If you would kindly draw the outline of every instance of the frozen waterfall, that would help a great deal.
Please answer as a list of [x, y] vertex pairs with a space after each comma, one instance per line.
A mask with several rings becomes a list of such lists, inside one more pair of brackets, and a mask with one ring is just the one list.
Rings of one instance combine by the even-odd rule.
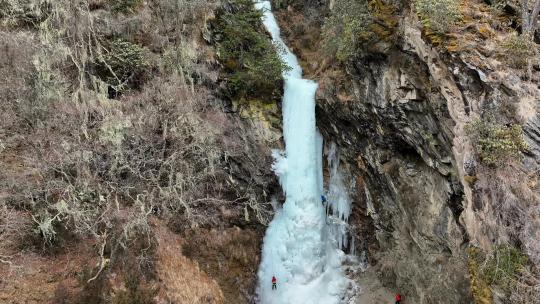
[[[302, 70], [295, 56], [286, 46], [280, 37], [280, 30], [271, 10], [270, 1], [256, 2], [256, 8], [264, 11], [264, 24], [275, 42], [284, 50], [281, 57], [292, 69], [284, 74], [285, 84], [283, 102], [283, 128], [286, 151], [274, 151], [275, 162], [273, 168], [278, 176], [286, 197], [286, 201], [282, 209], [277, 210], [275, 215], [267, 230], [264, 240], [262, 258], [258, 274], [259, 282], [257, 293], [259, 301], [264, 304], [310, 303], [332, 304], [341, 302], [349, 283], [341, 266], [345, 255], [341, 248], [346, 247], [346, 224], [350, 211], [350, 202], [348, 196], [343, 194], [343, 182], [338, 172], [338, 164], [335, 155], [335, 147], [328, 149], [331, 174], [328, 205], [334, 215], [329, 218], [320, 197], [323, 193], [322, 154], [323, 141], [316, 128], [315, 119], [315, 93], [318, 85], [310, 80], [302, 79]], [[277, 279], [277, 290], [272, 290], [271, 280], [274, 275]]]

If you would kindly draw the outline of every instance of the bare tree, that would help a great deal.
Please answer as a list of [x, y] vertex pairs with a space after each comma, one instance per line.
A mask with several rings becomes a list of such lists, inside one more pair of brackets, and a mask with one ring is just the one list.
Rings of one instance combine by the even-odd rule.
[[537, 23], [540, 10], [540, 0], [536, 0], [533, 7], [532, 12], [529, 9], [529, 0], [522, 0], [522, 19], [523, 33], [528, 35], [533, 36], [536, 30]]

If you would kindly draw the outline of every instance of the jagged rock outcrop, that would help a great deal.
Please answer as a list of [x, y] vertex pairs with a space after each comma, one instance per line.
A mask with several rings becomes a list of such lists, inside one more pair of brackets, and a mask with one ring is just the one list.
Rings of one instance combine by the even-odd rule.
[[[449, 303], [467, 303], [471, 301], [467, 277], [467, 269], [462, 247], [468, 240], [459, 218], [463, 208], [463, 187], [459, 181], [455, 157], [452, 151], [455, 123], [448, 107], [448, 101], [438, 89], [429, 90], [433, 75], [417, 47], [427, 47], [413, 40], [415, 36], [404, 37], [404, 49], [391, 51], [383, 57], [364, 60], [348, 68], [352, 85], [344, 92], [336, 91], [336, 87], [322, 82], [318, 98], [318, 124], [326, 138], [336, 140], [350, 163], [357, 164], [353, 174], [363, 176], [368, 194], [367, 208], [372, 216], [380, 249], [370, 253], [376, 261], [384, 283], [411, 294], [421, 303], [440, 303], [438, 299], [443, 298]], [[457, 88], [452, 80], [440, 77], [440, 87]], [[454, 99], [449, 102], [460, 102]]]

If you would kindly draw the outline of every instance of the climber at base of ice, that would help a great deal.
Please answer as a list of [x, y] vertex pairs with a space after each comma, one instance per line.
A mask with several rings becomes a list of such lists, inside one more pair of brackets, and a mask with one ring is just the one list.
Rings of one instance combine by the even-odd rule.
[[401, 295], [399, 294], [397, 294], [395, 298], [395, 304], [401, 304]]
[[277, 289], [277, 280], [274, 275], [272, 278], [272, 290]]

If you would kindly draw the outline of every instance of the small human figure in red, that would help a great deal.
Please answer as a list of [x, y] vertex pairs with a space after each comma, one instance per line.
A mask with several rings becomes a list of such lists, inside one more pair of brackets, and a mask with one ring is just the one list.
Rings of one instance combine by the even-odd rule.
[[395, 304], [401, 304], [401, 295], [399, 294], [397, 294], [395, 298]]
[[274, 275], [272, 278], [272, 290], [277, 289], [277, 280]]

